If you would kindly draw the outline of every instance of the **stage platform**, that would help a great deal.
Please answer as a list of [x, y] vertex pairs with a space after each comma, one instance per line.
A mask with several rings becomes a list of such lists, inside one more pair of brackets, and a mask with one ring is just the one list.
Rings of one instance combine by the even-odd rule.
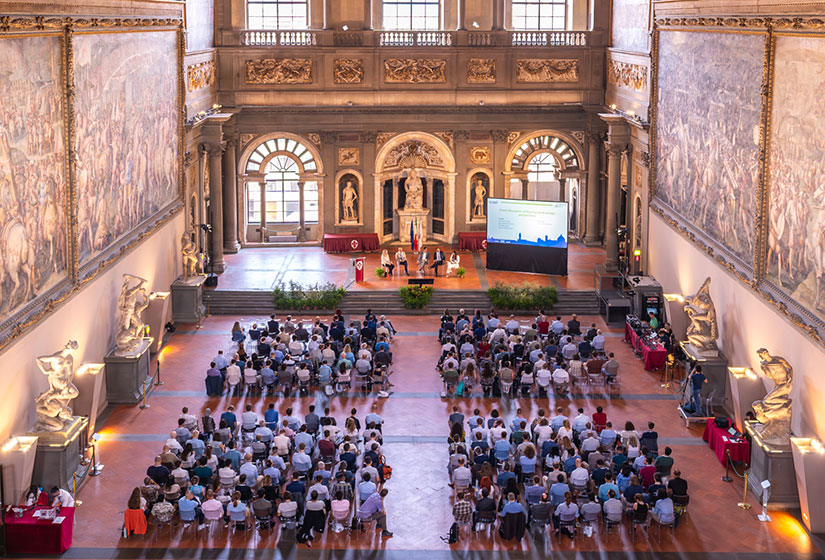
[[[351, 257], [366, 257], [366, 281], [350, 285], [348, 289], [352, 291], [396, 291], [399, 287], [407, 284], [407, 277], [397, 270], [391, 278], [378, 278], [375, 274], [376, 268], [380, 266], [380, 252], [362, 253], [328, 254], [321, 247], [291, 246], [287, 247], [245, 248], [236, 254], [225, 256], [227, 268], [220, 276], [217, 290], [244, 291], [260, 290], [269, 291], [279, 284], [291, 282], [323, 284], [329, 282], [344, 286]], [[553, 276], [538, 274], [487, 270], [485, 252], [459, 252], [462, 267], [467, 271], [464, 278], [444, 278], [444, 266], [439, 271], [440, 276], [435, 279], [434, 287], [439, 290], [473, 291], [486, 290], [497, 282], [516, 284], [526, 282], [555, 286], [559, 289], [574, 290], [594, 290], [594, 266], [604, 261], [605, 253], [604, 249], [585, 247], [577, 242], [571, 242], [568, 251], [568, 276]], [[406, 247], [411, 277], [415, 275], [415, 255]], [[441, 246], [447, 256], [458, 246]], [[386, 245], [392, 257], [397, 248]]]

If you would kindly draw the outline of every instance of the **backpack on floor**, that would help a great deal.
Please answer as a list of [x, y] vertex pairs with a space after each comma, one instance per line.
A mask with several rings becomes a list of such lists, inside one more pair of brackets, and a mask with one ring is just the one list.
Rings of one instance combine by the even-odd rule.
[[452, 544], [458, 542], [459, 538], [459, 528], [458, 523], [454, 522], [451, 526], [447, 537], [441, 537], [442, 541]]

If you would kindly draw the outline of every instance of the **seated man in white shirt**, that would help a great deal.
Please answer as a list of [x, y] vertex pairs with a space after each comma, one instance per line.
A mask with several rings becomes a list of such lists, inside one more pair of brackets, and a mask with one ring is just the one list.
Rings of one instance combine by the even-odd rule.
[[192, 431], [198, 428], [198, 422], [196, 417], [190, 414], [188, 407], [183, 407], [182, 412], [179, 418], [184, 419], [184, 427]]
[[597, 334], [592, 341], [592, 345], [595, 350], [601, 353], [605, 352], [604, 351], [605, 343], [605, 338], [601, 330], [597, 330]]
[[568, 361], [572, 360], [574, 356], [578, 353], [578, 349], [576, 345], [572, 341], [568, 341], [562, 348], [561, 352], [563, 357]]
[[288, 347], [289, 353], [295, 356], [298, 356], [302, 354], [304, 350], [304, 346], [302, 342], [293, 336], [293, 338]]
[[506, 331], [511, 334], [517, 334], [519, 331], [519, 324], [515, 317], [511, 314], [508, 321], [505, 326]]
[[183, 448], [178, 440], [177, 441], [176, 432], [170, 432], [170, 438], [166, 442], [166, 444], [169, 448], [169, 450], [178, 455], [182, 452]]
[[242, 430], [249, 432], [254, 432], [259, 423], [259, 419], [257, 414], [252, 409], [252, 404], [246, 404], [246, 410], [242, 413], [241, 418]]
[[566, 390], [569, 385], [570, 378], [568, 372], [561, 367], [557, 367], [557, 369], [553, 372], [552, 376], [553, 382], [557, 390]]
[[284, 493], [284, 498], [279, 505], [277, 510], [279, 517], [287, 519], [294, 518], [297, 516], [298, 505], [297, 502], [292, 501], [290, 493]]
[[259, 435], [261, 441], [266, 444], [269, 444], [273, 441], [274, 435], [271, 429], [267, 427], [264, 420], [260, 420], [259, 425], [255, 430], [256, 439]]
[[452, 474], [453, 480], [453, 486], [456, 488], [470, 488], [472, 481], [472, 473], [470, 469], [466, 467], [466, 463], [464, 457], [460, 457], [458, 460], [458, 466], [454, 469]]
[[553, 333], [558, 336], [562, 333], [564, 329], [564, 325], [562, 321], [560, 316], [557, 316], [553, 322], [551, 323], [550, 327]]
[[576, 466], [570, 475], [569, 480], [571, 485], [575, 488], [583, 488], [589, 491], [589, 473], [588, 469], [584, 467], [581, 458], [576, 458]]
[[504, 341], [507, 337], [507, 334], [503, 327], [499, 326], [492, 333], [489, 338], [491, 344]]

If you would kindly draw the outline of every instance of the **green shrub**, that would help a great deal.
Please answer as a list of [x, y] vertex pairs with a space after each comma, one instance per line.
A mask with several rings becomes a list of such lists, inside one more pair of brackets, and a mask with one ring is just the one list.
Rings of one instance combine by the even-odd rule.
[[384, 278], [386, 275], [386, 270], [382, 267], [377, 267], [375, 271], [376, 276], [380, 278]]
[[399, 294], [403, 302], [404, 307], [408, 309], [423, 309], [431, 299], [433, 292], [433, 287], [431, 286], [412, 285], [399, 288]]
[[497, 282], [494, 286], [488, 289], [488, 293], [492, 306], [497, 309], [520, 310], [551, 309], [558, 299], [558, 294], [556, 288], [552, 286], [541, 286], [526, 282], [520, 285], [514, 285]]
[[282, 284], [273, 289], [272, 295], [275, 308], [279, 310], [335, 310], [346, 292], [345, 289], [332, 283], [304, 285], [291, 281], [287, 284]]
[[463, 267], [459, 267], [456, 271], [456, 277], [461, 278], [463, 278], [466, 274], [466, 269]]

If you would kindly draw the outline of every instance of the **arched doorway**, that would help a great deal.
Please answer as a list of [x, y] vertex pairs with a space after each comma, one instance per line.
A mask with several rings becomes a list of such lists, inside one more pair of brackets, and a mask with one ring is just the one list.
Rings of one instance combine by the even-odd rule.
[[[441, 138], [422, 132], [408, 132], [389, 139], [376, 154], [375, 193], [375, 220], [377, 233], [382, 242], [409, 242], [411, 223], [415, 232], [426, 240], [452, 242], [455, 230], [455, 209], [453, 204], [455, 188], [455, 159], [449, 147]], [[413, 195], [416, 200], [407, 200]]]
[[580, 167], [582, 156], [581, 146], [573, 139], [554, 131], [536, 131], [517, 140], [507, 157], [505, 173], [509, 180], [505, 184], [505, 197], [529, 200], [562, 201], [568, 203], [569, 229], [571, 235], [578, 236], [580, 220], [580, 208], [582, 175], [583, 171]]
[[240, 180], [242, 201], [239, 205], [240, 221], [243, 225], [241, 238], [244, 244], [315, 241], [322, 235], [322, 218], [321, 214], [323, 191], [321, 187], [322, 173], [320, 156], [308, 141], [298, 136], [286, 133], [274, 133], [255, 140], [243, 152], [240, 162]]

